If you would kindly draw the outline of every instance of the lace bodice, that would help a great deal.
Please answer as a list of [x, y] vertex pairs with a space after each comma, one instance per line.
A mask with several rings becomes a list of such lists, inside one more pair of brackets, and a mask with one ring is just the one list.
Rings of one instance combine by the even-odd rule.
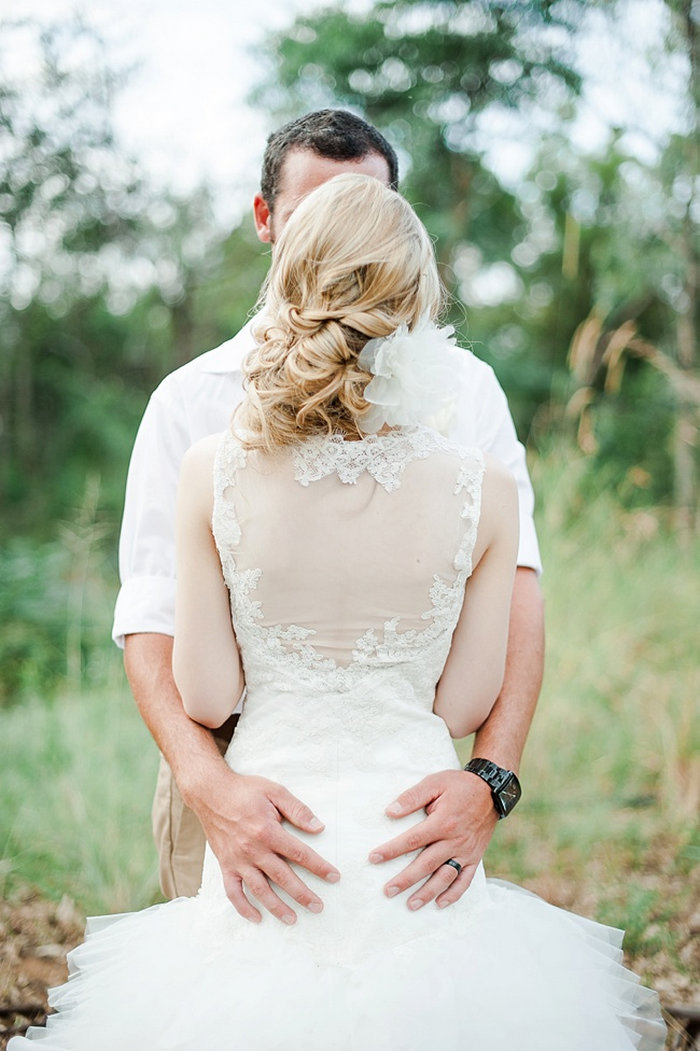
[[[357, 908], [358, 895], [375, 896], [377, 873], [366, 870], [368, 849], [397, 832], [382, 810], [391, 799], [432, 770], [460, 767], [447, 727], [433, 712], [435, 693], [463, 602], [479, 520], [484, 461], [481, 452], [459, 448], [429, 428], [398, 430], [356, 441], [321, 436], [271, 454], [245, 450], [229, 432], [223, 437], [215, 459], [213, 529], [230, 595], [232, 617], [248, 687], [243, 712], [226, 759], [239, 773], [256, 774], [278, 781], [332, 823], [335, 830], [313, 846], [339, 866], [354, 888], [344, 908]], [[225, 901], [218, 865], [209, 853], [203, 886], [214, 901]], [[325, 928], [329, 955], [339, 951], [332, 924]]]
[[340, 436], [314, 437], [297, 446], [269, 454], [245, 451], [230, 432], [223, 437], [216, 459], [213, 529], [231, 599], [233, 621], [244, 665], [248, 690], [267, 682], [292, 692], [300, 689], [348, 691], [375, 674], [407, 676], [421, 691], [433, 689], [442, 669], [463, 601], [465, 583], [470, 573], [479, 515], [483, 461], [480, 451], [461, 449], [427, 428], [400, 429], [352, 442]]

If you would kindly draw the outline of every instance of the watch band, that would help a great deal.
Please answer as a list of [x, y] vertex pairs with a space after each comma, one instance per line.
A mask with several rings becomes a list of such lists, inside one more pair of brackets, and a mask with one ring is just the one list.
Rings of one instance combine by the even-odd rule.
[[517, 775], [513, 771], [502, 768], [492, 761], [482, 758], [474, 758], [465, 765], [464, 770], [475, 774], [483, 779], [490, 787], [494, 806], [500, 820], [508, 815], [521, 797], [522, 791]]

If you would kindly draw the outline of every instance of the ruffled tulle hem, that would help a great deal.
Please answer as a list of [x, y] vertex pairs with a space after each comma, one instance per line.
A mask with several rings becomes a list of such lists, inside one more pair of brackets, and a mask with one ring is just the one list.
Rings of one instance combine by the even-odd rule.
[[488, 1047], [492, 1051], [662, 1051], [666, 1034], [656, 995], [621, 965], [621, 932], [559, 910], [512, 885], [489, 880], [482, 901], [466, 922], [457, 906], [440, 914], [454, 913], [449, 932], [400, 940], [353, 961], [352, 947], [361, 917], [331, 940], [336, 946], [335, 958], [320, 961], [313, 947], [273, 920], [256, 927], [229, 922], [225, 914], [202, 898], [182, 899], [135, 914], [90, 920], [86, 941], [69, 955], [70, 980], [50, 995], [57, 1012], [43, 1029], [35, 1028], [10, 1042], [9, 1051], [40, 1043], [43, 1051], [276, 1051], [422, 1051], [439, 1046], [461, 1049]]

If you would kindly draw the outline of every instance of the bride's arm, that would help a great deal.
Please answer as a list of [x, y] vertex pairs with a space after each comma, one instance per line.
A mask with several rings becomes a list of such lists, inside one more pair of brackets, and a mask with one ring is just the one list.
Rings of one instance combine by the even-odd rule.
[[467, 584], [462, 611], [453, 636], [450, 652], [437, 689], [434, 710], [445, 721], [453, 738], [463, 738], [478, 729], [490, 713], [503, 683], [511, 602], [518, 547], [518, 498], [515, 483], [510, 472], [497, 461], [488, 457], [482, 492], [482, 510], [474, 555], [475, 568]]
[[208, 728], [218, 728], [232, 713], [240, 698], [244, 683], [240, 657], [232, 626], [228, 593], [211, 529], [213, 502], [213, 464], [218, 438], [214, 436], [197, 443], [187, 453], [182, 464], [176, 508], [176, 565], [177, 583], [173, 656], [173, 672], [187, 715]]
[[[517, 543], [517, 495], [507, 470], [488, 458], [482, 496], [482, 510], [474, 556], [475, 569], [467, 584], [464, 604], [449, 656], [438, 687], [435, 710], [443, 717], [455, 737], [487, 724], [504, 675], [504, 660], [507, 644], [513, 649], [513, 612], [511, 605]], [[468, 888], [498, 820], [488, 786], [478, 777], [458, 769], [432, 773], [404, 792], [385, 809], [388, 816], [399, 819], [424, 809], [426, 815], [421, 822], [370, 852], [370, 862], [381, 863], [415, 851], [420, 852], [383, 888], [389, 897], [411, 889], [407, 902], [409, 908], [417, 909], [436, 899], [439, 908], [455, 903]], [[463, 870], [455, 877], [455, 869], [444, 864], [448, 857], [459, 862]], [[501, 753], [481, 752], [477, 753], [502, 761]], [[509, 670], [514, 677], [515, 660]], [[509, 618], [511, 639], [508, 644]]]
[[[213, 465], [218, 435], [195, 444], [183, 460], [176, 513], [176, 561], [177, 584], [172, 669], [184, 708], [192, 720], [211, 728], [221, 725], [234, 709], [244, 686], [242, 667], [232, 624], [229, 598], [211, 529], [213, 502]], [[214, 780], [208, 771], [206, 790], [199, 793], [195, 810], [219, 862], [227, 895], [242, 917], [258, 923], [264, 908], [288, 925], [297, 919], [294, 909], [278, 895], [272, 884], [282, 888], [294, 901], [313, 912], [320, 912], [324, 904], [291, 867], [289, 861], [330, 882], [338, 880], [340, 872], [285, 827], [284, 821], [306, 832], [317, 833], [325, 827], [310, 809], [281, 785], [263, 778], [238, 774], [221, 764]], [[246, 889], [254, 895], [260, 909], [249, 900]]]

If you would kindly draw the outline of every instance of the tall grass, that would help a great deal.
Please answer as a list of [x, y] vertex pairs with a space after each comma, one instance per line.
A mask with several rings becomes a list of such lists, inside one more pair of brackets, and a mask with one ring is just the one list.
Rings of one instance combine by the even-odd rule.
[[665, 525], [662, 512], [622, 512], [605, 492], [585, 503], [576, 492], [576, 461], [550, 459], [533, 465], [534, 481], [541, 494], [538, 526], [546, 567], [542, 583], [547, 605], [548, 647], [546, 680], [532, 737], [532, 759], [541, 771], [543, 757], [565, 800], [582, 810], [595, 799], [620, 807], [656, 806], [668, 822], [693, 823], [700, 801], [700, 667], [697, 647], [700, 613], [700, 542], [685, 550]]
[[131, 699], [115, 655], [112, 684], [96, 692], [68, 693], [47, 703], [36, 699], [0, 712], [0, 770], [0, 889], [10, 892], [17, 884], [36, 886], [43, 894], [57, 899], [67, 892], [87, 913], [119, 912], [151, 904], [157, 893], [156, 867], [150, 836], [149, 809], [157, 765], [157, 750]]
[[486, 859], [490, 872], [523, 881], [551, 900], [627, 930], [625, 945], [637, 968], [660, 987], [679, 988], [669, 974], [685, 975], [689, 986], [700, 981], [700, 955], [691, 928], [700, 892], [700, 675], [697, 644], [700, 619], [700, 541], [684, 549], [668, 527], [664, 510], [623, 512], [605, 491], [583, 500], [578, 475], [585, 465], [569, 456], [550, 456], [531, 465], [538, 498], [538, 530], [545, 566], [542, 584], [546, 602], [547, 652], [545, 681], [521, 770], [525, 793], [516, 818], [499, 826]]
[[[576, 458], [553, 455], [532, 464], [538, 499], [538, 527], [545, 565], [542, 583], [547, 606], [548, 650], [545, 684], [522, 766], [524, 797], [514, 817], [499, 825], [486, 861], [491, 873], [525, 883], [556, 902], [628, 929], [628, 950], [651, 979], [670, 970], [691, 976], [698, 961], [689, 947], [689, 922], [700, 887], [700, 842], [697, 819], [700, 796], [700, 735], [697, 630], [700, 619], [700, 541], [682, 551], [659, 511], [623, 512], [604, 491], [583, 500]], [[117, 655], [104, 645], [105, 685], [94, 691], [72, 687], [50, 702], [35, 699], [0, 712], [0, 869], [7, 887], [28, 882], [54, 898], [67, 891], [88, 912], [118, 911], [142, 906], [158, 896], [148, 816], [158, 754], [130, 699]], [[103, 596], [108, 619], [112, 593]]]
[[111, 598], [117, 586], [114, 558], [116, 524], [104, 521], [99, 508], [100, 480], [92, 475], [87, 478], [81, 504], [69, 519], [55, 525], [56, 536], [48, 539], [24, 535], [14, 536], [0, 546], [0, 706], [10, 706], [31, 695], [50, 696], [60, 687], [77, 692], [82, 686], [103, 683], [105, 675], [105, 658], [112, 655], [107, 644], [111, 621]]

